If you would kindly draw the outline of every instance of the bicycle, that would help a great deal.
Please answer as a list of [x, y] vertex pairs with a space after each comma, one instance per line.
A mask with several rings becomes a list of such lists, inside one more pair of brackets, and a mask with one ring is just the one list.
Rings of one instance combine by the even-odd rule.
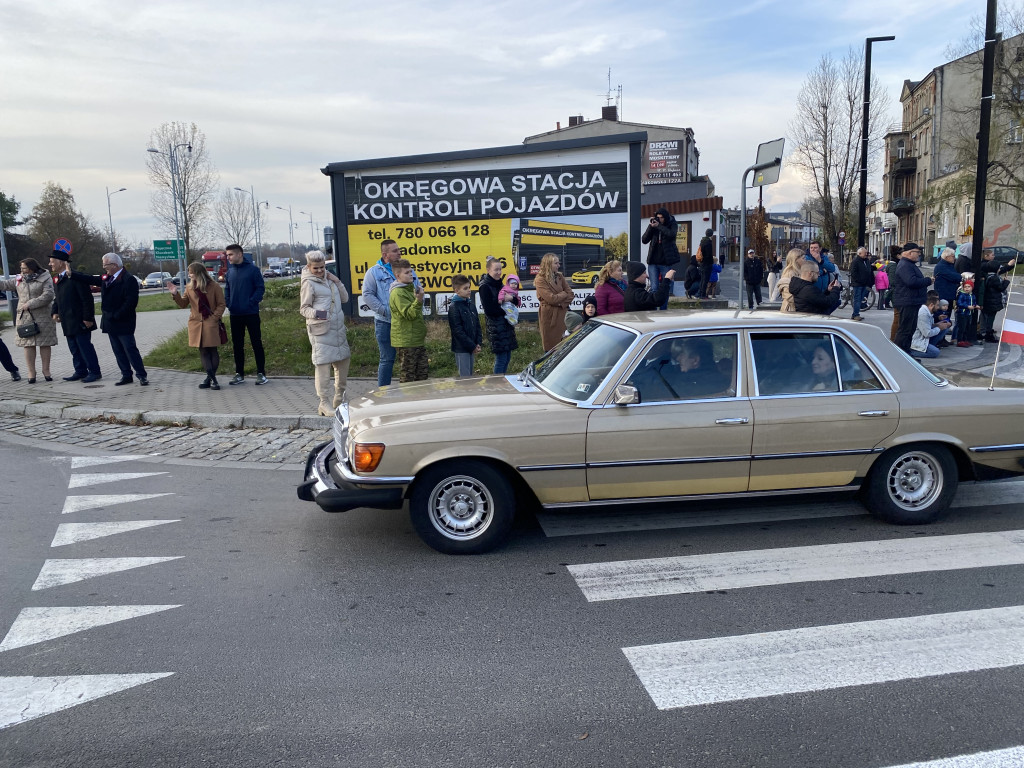
[[[862, 301], [861, 311], [873, 308], [878, 298], [878, 293], [876, 288], [872, 287], [868, 293]], [[838, 308], [846, 308], [851, 302], [853, 298], [853, 290], [851, 285], [845, 285], [841, 294], [841, 303]]]

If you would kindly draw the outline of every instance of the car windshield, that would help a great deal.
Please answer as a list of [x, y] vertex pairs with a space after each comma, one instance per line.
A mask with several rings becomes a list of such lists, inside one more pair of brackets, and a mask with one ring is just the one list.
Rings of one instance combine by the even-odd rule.
[[591, 321], [557, 345], [528, 369], [529, 374], [541, 388], [558, 397], [579, 401], [588, 400], [602, 384], [610, 372], [637, 337], [638, 333], [596, 321]]

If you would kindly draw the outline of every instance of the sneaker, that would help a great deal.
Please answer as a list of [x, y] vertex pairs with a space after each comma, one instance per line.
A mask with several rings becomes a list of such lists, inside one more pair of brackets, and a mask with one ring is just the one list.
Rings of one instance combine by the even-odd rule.
[[972, 346], [970, 342], [965, 341], [961, 341], [956, 344], [957, 347], [962, 348], [968, 348]]
[[854, 321], [863, 321], [863, 317], [858, 315], [851, 318]]
[[229, 381], [229, 385], [236, 385], [244, 383], [244, 375], [236, 373], [234, 377]]
[[264, 373], [258, 373], [255, 380], [255, 385], [260, 385], [268, 383], [268, 380]]

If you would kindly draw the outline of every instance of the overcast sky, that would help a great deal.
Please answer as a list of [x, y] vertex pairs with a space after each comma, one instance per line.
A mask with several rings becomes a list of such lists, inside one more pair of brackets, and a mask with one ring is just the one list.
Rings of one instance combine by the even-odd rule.
[[[330, 187], [319, 169], [329, 162], [517, 144], [575, 114], [599, 118], [611, 68], [612, 86], [623, 85], [622, 118], [627, 121], [693, 128], [702, 165], [729, 207], [739, 204], [740, 173], [754, 161], [757, 143], [785, 136], [803, 78], [826, 51], [840, 59], [851, 45], [862, 51], [864, 37], [893, 34], [898, 40], [873, 47], [873, 69], [893, 97], [892, 121], [899, 121], [898, 98], [903, 79], [919, 79], [944, 61], [944, 46], [962, 37], [972, 17], [985, 14], [984, 0], [826, 0], [670, 1], [646, 5], [614, 1], [423, 2], [355, 3], [347, 0], [280, 2], [68, 0], [0, 0], [0, 190], [17, 197], [27, 215], [47, 180], [71, 187], [80, 207], [104, 230], [108, 219], [105, 189], [128, 188], [111, 198], [115, 229], [137, 242], [170, 236], [151, 218], [145, 162], [150, 132], [165, 121], [195, 122], [203, 130], [223, 187], [250, 187], [272, 206], [267, 241], [287, 241], [288, 214], [275, 208], [293, 206], [298, 241], [309, 241], [309, 211], [321, 227], [330, 223]], [[766, 190], [766, 204], [778, 210], [794, 207], [805, 197], [800, 178], [785, 169], [780, 184]]]

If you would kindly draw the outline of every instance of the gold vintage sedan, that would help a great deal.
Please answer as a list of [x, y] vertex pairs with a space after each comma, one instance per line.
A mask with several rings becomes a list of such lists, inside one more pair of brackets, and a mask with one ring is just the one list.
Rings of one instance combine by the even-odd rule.
[[312, 451], [298, 495], [328, 511], [409, 506], [412, 523], [427, 544], [446, 553], [480, 553], [498, 546], [508, 535], [518, 503], [551, 508], [768, 495], [860, 491], [864, 506], [882, 519], [899, 524], [930, 523], [948, 508], [959, 481], [1024, 474], [1024, 390], [958, 387], [931, 374], [870, 325], [816, 316], [741, 312], [675, 311], [605, 316], [586, 325], [518, 375], [435, 381], [387, 387], [336, 411], [334, 440]]

